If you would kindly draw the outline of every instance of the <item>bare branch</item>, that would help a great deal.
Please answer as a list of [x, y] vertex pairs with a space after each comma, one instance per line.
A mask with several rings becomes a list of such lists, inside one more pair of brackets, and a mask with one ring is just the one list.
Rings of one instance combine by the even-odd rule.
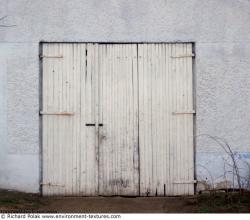
[[7, 16], [8, 15], [1, 17], [0, 20], [4, 20]]
[[[8, 25], [0, 24], [0, 27], [13, 27], [17, 25]], [[4, 20], [7, 16], [8, 15], [4, 15], [6, 16], [0, 17], [0, 21]]]
[[[239, 169], [236, 158], [235, 157], [236, 153], [233, 152], [230, 146], [227, 141], [223, 138], [218, 137], [209, 135], [207, 134], [202, 134], [197, 136], [206, 136], [215, 141], [218, 145], [222, 147], [222, 148], [231, 158], [233, 165], [233, 175], [236, 174], [236, 179], [237, 177], [238, 186], [241, 193], [242, 190], [241, 182], [241, 178], [240, 174]], [[233, 176], [233, 180], [234, 182], [234, 178]], [[235, 173], [234, 171], [235, 169]]]
[[0, 25], [0, 27], [13, 27], [17, 25], [15, 25]]

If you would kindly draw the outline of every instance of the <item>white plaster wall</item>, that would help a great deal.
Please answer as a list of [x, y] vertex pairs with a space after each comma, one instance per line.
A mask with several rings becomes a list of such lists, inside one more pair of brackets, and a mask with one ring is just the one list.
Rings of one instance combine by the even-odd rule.
[[[250, 142], [250, 73], [250, 0], [121, 0], [0, 0], [0, 16], [9, 15], [0, 24], [16, 25], [8, 28], [0, 27], [0, 187], [30, 192], [39, 192], [39, 119], [38, 115], [39, 107], [39, 65], [38, 54], [40, 41], [77, 42], [173, 42], [180, 41], [196, 43], [195, 73], [196, 77], [196, 105], [197, 111], [196, 130], [197, 134], [205, 134], [216, 135], [227, 139], [233, 149], [241, 154], [249, 162]], [[215, 178], [220, 174], [215, 171], [223, 165], [222, 150], [210, 141], [200, 136], [197, 140], [197, 164], [202, 164], [210, 169]], [[207, 173], [197, 166], [197, 176], [201, 179], [207, 178]]]

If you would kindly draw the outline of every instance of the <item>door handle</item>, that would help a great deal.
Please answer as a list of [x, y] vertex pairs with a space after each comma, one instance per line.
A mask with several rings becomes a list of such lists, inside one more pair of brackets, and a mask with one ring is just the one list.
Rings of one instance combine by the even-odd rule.
[[[93, 123], [87, 123], [84, 125], [89, 126], [95, 126], [95, 124]], [[103, 126], [103, 124], [101, 123], [99, 123], [98, 126]]]

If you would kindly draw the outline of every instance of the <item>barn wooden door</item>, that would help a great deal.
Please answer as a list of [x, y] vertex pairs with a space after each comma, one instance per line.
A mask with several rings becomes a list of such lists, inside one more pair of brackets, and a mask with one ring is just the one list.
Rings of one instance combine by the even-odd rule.
[[55, 44], [43, 44], [42, 107], [41, 111], [42, 119], [42, 187], [44, 195], [83, 195], [87, 196], [102, 195], [132, 195], [151, 196], [194, 194], [193, 130], [192, 57], [192, 44], [83, 44], [57, 43]]

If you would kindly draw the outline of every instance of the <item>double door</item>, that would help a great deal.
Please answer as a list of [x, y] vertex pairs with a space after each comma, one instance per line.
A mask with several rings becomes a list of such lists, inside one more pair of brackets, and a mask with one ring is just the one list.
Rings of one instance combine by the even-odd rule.
[[43, 63], [42, 86], [42, 107], [41, 111], [42, 119], [42, 187], [44, 195], [76, 195], [93, 196], [97, 195], [156, 196], [193, 194], [193, 165], [193, 113], [192, 86], [192, 44], [123, 44], [45, 43], [43, 47], [42, 59]]

